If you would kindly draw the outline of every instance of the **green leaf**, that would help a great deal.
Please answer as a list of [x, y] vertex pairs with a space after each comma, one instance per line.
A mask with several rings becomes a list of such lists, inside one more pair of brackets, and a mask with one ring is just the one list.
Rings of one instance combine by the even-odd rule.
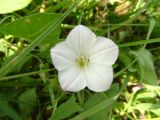
[[[85, 110], [86, 109], [89, 109], [100, 103], [109, 98], [111, 98], [117, 95], [119, 92], [120, 91], [119, 84], [113, 84], [109, 90], [108, 90], [104, 93], [97, 93], [95, 94], [91, 97], [89, 99], [84, 105]], [[108, 111], [108, 107], [105, 108], [97, 112], [89, 117], [88, 116], [88, 120], [96, 120], [98, 119], [103, 120], [110, 119], [107, 117], [108, 113], [107, 115]]]
[[150, 101], [151, 102], [155, 100], [157, 96], [156, 92], [149, 90], [151, 91], [139, 91], [139, 92], [136, 97], [136, 100], [143, 101]]
[[65, 9], [67, 7], [71, 5], [69, 4], [73, 1], [71, 0], [66, 0], [62, 1], [59, 1], [59, 3], [53, 6], [50, 6], [47, 10], [47, 12], [54, 12], [59, 9], [61, 8]]
[[[87, 109], [94, 106], [99, 103], [103, 101], [106, 97], [104, 94], [100, 93], [96, 93], [96, 94], [89, 98], [89, 100], [85, 103], [84, 108]], [[108, 108], [106, 108], [102, 110], [89, 117], [88, 120], [99, 120], [97, 119], [102, 120], [106, 120], [107, 118], [107, 116]]]
[[55, 21], [56, 20], [52, 20], [49, 25], [35, 40], [31, 42], [31, 44], [20, 52], [19, 55], [18, 55], [9, 62], [11, 63], [9, 63], [2, 68], [0, 70], [0, 75], [1, 77], [6, 75], [8, 73], [12, 71], [19, 62], [23, 61], [32, 50], [46, 39], [48, 35], [49, 35], [55, 31], [57, 27], [71, 12], [81, 1], [79, 0], [77, 0], [60, 18]]
[[[23, 66], [27, 61], [31, 60], [32, 56], [30, 55], [28, 55], [27, 58], [20, 62], [19, 61], [19, 66], [18, 64], [12, 72], [19, 72]], [[2, 65], [2, 67], [8, 64], [9, 62], [10, 64], [10, 61], [17, 55], [15, 54], [6, 58]]]
[[105, 92], [106, 96], [110, 98], [110, 97], [114, 97], [115, 96], [119, 93], [120, 89], [120, 87], [118, 83], [116, 83], [112, 84], [112, 85], [109, 90], [108, 90]]
[[[61, 15], [56, 13], [37, 13], [35, 14], [18, 19], [12, 22], [1, 27], [0, 28], [0, 32], [5, 34], [9, 34], [19, 38], [23, 38], [27, 40], [27, 41], [31, 43], [31, 42], [39, 36], [48, 26], [51, 21], [55, 21], [61, 17]], [[43, 41], [41, 44], [42, 45], [44, 45], [48, 43], [52, 44], [59, 36], [60, 32], [60, 22], [59, 24], [52, 33], [47, 36]]]
[[104, 109], [109, 107], [115, 100], [115, 98], [111, 97], [113, 98], [109, 98], [104, 100], [98, 104], [97, 104], [94, 106], [88, 109], [75, 117], [70, 120], [82, 120], [91, 116]]
[[[160, 108], [158, 109], [151, 110], [151, 112], [160, 117]], [[158, 120], [159, 120], [159, 119], [158, 118]]]
[[36, 104], [36, 89], [34, 88], [30, 89], [28, 89], [21, 94], [18, 99], [19, 103], [19, 108], [20, 106], [21, 113], [28, 114], [31, 112], [33, 108]]
[[2, 111], [7, 115], [13, 119], [16, 120], [22, 120], [22, 119], [17, 113], [5, 100], [0, 97], [0, 111]]
[[150, 118], [145, 120], [160, 120], [160, 117], [156, 117], [154, 118]]
[[160, 104], [146, 103], [139, 103], [141, 104], [137, 104], [129, 108], [129, 111], [132, 111], [136, 109], [137, 110], [142, 111], [140, 110], [148, 111], [160, 109]]
[[144, 83], [152, 85], [158, 85], [157, 77], [155, 71], [154, 65], [153, 62], [152, 55], [148, 50], [141, 48], [143, 49], [141, 49], [138, 51], [132, 51], [131, 53], [136, 56], [138, 60], [138, 64], [140, 68], [140, 70], [138, 71], [141, 76], [141, 79]]
[[0, 14], [4, 14], [13, 12], [24, 8], [28, 6], [32, 1], [33, 0], [13, 0], [15, 1], [11, 0], [0, 0]]
[[107, 97], [99, 103], [94, 105], [94, 106], [89, 108], [85, 111], [83, 112], [71, 119], [69, 120], [82, 120], [91, 116], [102, 110], [103, 110], [111, 106], [118, 97], [124, 88], [125, 86], [126, 88], [126, 84], [128, 81], [128, 79], [126, 79], [120, 89], [118, 93], [117, 88], [119, 87], [116, 85], [111, 88], [110, 87], [110, 91], [111, 91], [113, 95], [108, 95], [109, 91], [108, 93], [109, 89], [106, 93], [106, 95], [110, 96], [108, 97]]
[[[130, 51], [130, 49], [128, 48], [120, 48], [119, 59], [125, 66], [125, 67], [129, 65], [132, 61], [132, 60], [129, 55], [130, 54], [126, 53], [126, 51]], [[131, 66], [127, 69], [131, 72], [135, 72], [137, 70], [132, 66]]]
[[113, 104], [112, 107], [113, 111], [117, 111], [120, 112], [124, 111], [125, 107], [127, 107], [127, 103], [123, 102], [117, 102]]
[[62, 104], [58, 107], [53, 115], [53, 118], [49, 118], [52, 120], [59, 120], [64, 119], [77, 112], [82, 111], [82, 109], [76, 102], [76, 100], [74, 96], [72, 96], [69, 100]]

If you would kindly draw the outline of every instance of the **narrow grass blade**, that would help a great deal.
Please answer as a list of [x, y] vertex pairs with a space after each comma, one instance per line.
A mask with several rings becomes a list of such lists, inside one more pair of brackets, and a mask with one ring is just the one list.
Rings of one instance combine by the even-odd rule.
[[120, 44], [117, 46], [121, 47], [125, 47], [134, 46], [146, 44], [158, 42], [160, 42], [160, 38], [154, 38], [156, 39], [143, 40], [131, 42], [127, 43]]
[[3, 100], [0, 96], [0, 111], [4, 111], [2, 112], [7, 113], [5, 114], [9, 116], [14, 120], [22, 120], [22, 119], [17, 113], [10, 105], [9, 107], [9, 104], [4, 101], [6, 100]]
[[72, 0], [65, 0], [61, 2], [60, 2], [54, 6], [48, 8], [47, 11], [47, 12], [51, 12], [49, 11], [54, 12], [59, 9], [65, 6], [69, 5], [70, 2], [72, 2]]
[[[147, 35], [146, 40], [150, 40], [149, 39], [154, 28], [156, 24], [156, 23], [155, 19], [151, 18], [153, 19], [150, 19], [150, 23]], [[147, 44], [146, 42], [144, 45], [144, 49]]]
[[110, 106], [115, 100], [115, 98], [110, 98], [108, 99], [107, 99], [98, 104], [91, 108], [87, 110], [82, 113], [71, 119], [69, 120], [82, 120], [92, 115], [93, 115], [98, 112]]

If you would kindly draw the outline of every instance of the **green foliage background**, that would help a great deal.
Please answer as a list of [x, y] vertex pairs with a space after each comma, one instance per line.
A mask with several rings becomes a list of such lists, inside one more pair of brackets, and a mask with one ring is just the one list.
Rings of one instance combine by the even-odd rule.
[[[0, 119], [5, 120], [47, 120], [107, 120], [160, 120], [160, 50], [160, 4], [159, 0], [113, 0], [116, 2], [105, 0], [22, 0], [1, 0], [0, 3]], [[115, 72], [114, 81], [111, 87], [108, 91], [101, 93], [95, 93], [87, 89], [87, 88], [77, 93], [65, 92], [61, 89], [58, 81], [57, 72], [51, 62], [50, 53], [50, 48], [59, 42], [65, 39], [70, 30], [80, 23], [92, 29], [97, 35], [108, 37], [113, 40], [120, 47], [120, 53], [117, 62], [113, 67]]]

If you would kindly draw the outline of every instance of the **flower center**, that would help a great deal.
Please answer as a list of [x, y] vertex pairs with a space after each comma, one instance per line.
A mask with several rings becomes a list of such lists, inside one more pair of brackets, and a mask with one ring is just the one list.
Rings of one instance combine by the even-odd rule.
[[80, 57], [76, 60], [78, 65], [82, 68], [85, 68], [87, 65], [89, 61], [89, 59], [85, 58], [86, 57], [82, 56]]

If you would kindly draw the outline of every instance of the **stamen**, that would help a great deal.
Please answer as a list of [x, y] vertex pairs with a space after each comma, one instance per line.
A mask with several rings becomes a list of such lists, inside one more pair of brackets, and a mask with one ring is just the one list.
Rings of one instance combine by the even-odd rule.
[[83, 56], [82, 56], [76, 60], [78, 64], [81, 68], [86, 68], [87, 65], [89, 61], [89, 59], [87, 59]]

